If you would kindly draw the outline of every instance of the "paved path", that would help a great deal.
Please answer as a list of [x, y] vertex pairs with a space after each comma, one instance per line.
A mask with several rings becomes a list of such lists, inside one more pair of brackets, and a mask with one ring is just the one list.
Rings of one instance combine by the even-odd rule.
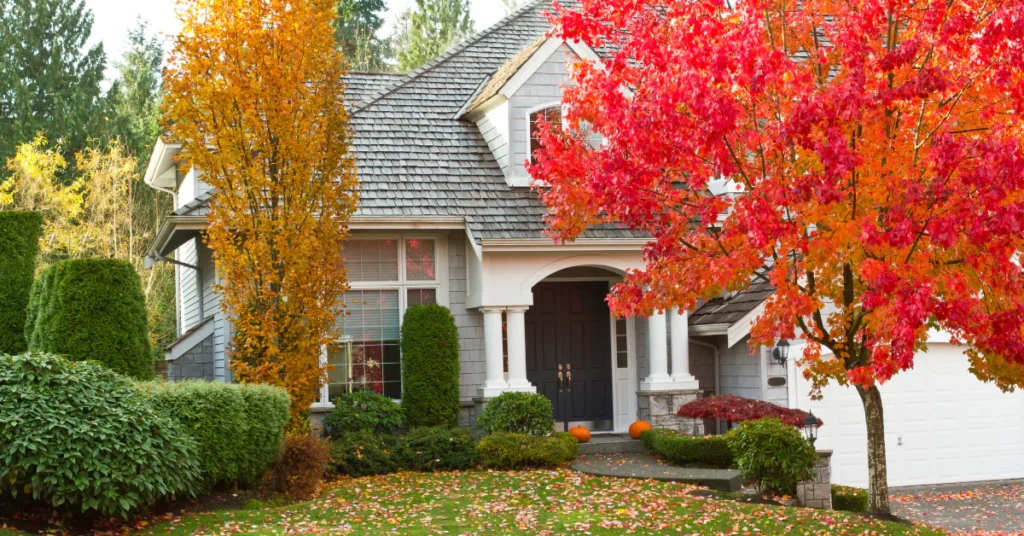
[[948, 486], [931, 486], [916, 488], [898, 488], [891, 491], [891, 503], [894, 514], [907, 519], [923, 522], [955, 533], [972, 534], [1024, 534], [1024, 481], [1000, 483], [971, 484]]
[[603, 476], [650, 479], [698, 484], [724, 491], [737, 491], [742, 483], [742, 477], [739, 471], [732, 469], [709, 469], [680, 467], [665, 463], [648, 453], [622, 453], [620, 454], [598, 454], [581, 456], [571, 464], [572, 469], [585, 473]]

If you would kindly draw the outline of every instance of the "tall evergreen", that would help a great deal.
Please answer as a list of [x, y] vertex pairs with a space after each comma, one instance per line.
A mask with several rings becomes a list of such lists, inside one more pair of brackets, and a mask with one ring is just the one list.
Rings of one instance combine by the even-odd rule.
[[103, 116], [98, 112], [101, 102], [101, 83], [104, 77], [105, 56], [101, 43], [87, 49], [86, 44], [91, 32], [93, 20], [92, 13], [86, 9], [83, 0], [3, 0], [0, 4], [0, 86], [0, 164], [13, 156], [16, 146], [32, 140], [38, 131], [45, 131], [50, 139], [61, 141], [67, 157], [83, 148], [91, 132]]
[[107, 136], [120, 138], [131, 156], [136, 157], [144, 168], [159, 132], [161, 93], [160, 70], [163, 57], [163, 50], [157, 37], [148, 33], [148, 24], [140, 19], [127, 35], [127, 47], [121, 60], [115, 64], [118, 74], [107, 95], [109, 119]]
[[398, 67], [403, 71], [414, 70], [445, 52], [458, 43], [470, 36], [473, 32], [473, 24], [470, 14], [469, 0], [416, 0], [416, 7], [403, 14], [399, 24], [399, 30], [396, 40]]
[[336, 22], [335, 38], [344, 53], [350, 69], [362, 71], [386, 71], [391, 69], [392, 50], [390, 39], [377, 37], [384, 22], [383, 15], [387, 9], [384, 0], [339, 0], [338, 15]]

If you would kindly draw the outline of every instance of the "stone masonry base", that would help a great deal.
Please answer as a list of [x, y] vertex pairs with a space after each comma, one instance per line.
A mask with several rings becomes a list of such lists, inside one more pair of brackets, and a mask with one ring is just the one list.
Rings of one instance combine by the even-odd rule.
[[702, 419], [698, 420], [680, 417], [676, 413], [680, 406], [698, 398], [700, 392], [696, 390], [668, 390], [664, 391], [637, 391], [638, 403], [637, 416], [639, 420], [647, 421], [655, 428], [659, 428], [676, 430], [688, 435], [701, 436], [705, 433]]
[[797, 483], [797, 501], [804, 507], [832, 510], [831, 491], [831, 470], [830, 466], [832, 454], [831, 450], [818, 451], [819, 458], [814, 468], [815, 476], [813, 480]]

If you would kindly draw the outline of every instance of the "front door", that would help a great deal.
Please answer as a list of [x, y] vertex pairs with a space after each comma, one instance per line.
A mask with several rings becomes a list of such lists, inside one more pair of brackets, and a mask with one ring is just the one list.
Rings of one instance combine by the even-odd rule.
[[611, 357], [610, 311], [605, 300], [609, 287], [607, 282], [538, 283], [533, 290], [534, 305], [526, 312], [527, 378], [553, 403], [556, 422], [569, 422], [568, 426], [579, 424], [595, 431], [611, 430], [614, 426]]

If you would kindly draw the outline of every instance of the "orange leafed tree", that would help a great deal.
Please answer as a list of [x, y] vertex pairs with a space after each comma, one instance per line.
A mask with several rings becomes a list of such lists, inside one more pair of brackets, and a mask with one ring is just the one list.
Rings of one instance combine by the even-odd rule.
[[344, 60], [335, 47], [332, 24], [336, 13], [336, 0], [179, 0], [177, 9], [184, 28], [176, 38], [165, 74], [164, 126], [171, 139], [182, 144], [181, 169], [201, 169], [202, 179], [216, 190], [210, 202], [208, 241], [220, 276], [221, 307], [233, 317], [232, 371], [239, 381], [276, 384], [287, 389], [292, 398], [292, 429], [304, 427], [301, 417], [314, 400], [325, 371], [318, 356], [333, 331], [339, 297], [347, 288], [342, 252], [348, 221], [358, 202], [357, 184], [346, 111], [342, 103]]
[[[616, 313], [641, 315], [747, 288], [754, 282], [770, 283], [776, 290], [752, 328], [753, 347], [799, 336], [807, 341], [803, 360], [817, 388], [832, 382], [854, 386], [861, 397], [866, 418], [870, 509], [888, 512], [884, 422], [879, 384], [925, 360], [930, 331], [942, 330], [965, 347], [972, 373], [1009, 391], [1024, 384], [1024, 279], [1019, 258], [1024, 239], [1024, 0], [579, 0], [555, 11], [556, 33], [607, 52], [603, 65], [580, 63], [573, 73], [577, 86], [566, 89], [567, 129], [545, 129], [533, 176], [546, 182], [542, 197], [551, 209], [550, 227], [557, 239], [571, 240], [593, 223], [612, 221], [649, 233], [653, 239], [645, 251], [646, 269], [630, 273], [609, 300]], [[588, 129], [603, 136], [603, 144], [591, 144]]]

